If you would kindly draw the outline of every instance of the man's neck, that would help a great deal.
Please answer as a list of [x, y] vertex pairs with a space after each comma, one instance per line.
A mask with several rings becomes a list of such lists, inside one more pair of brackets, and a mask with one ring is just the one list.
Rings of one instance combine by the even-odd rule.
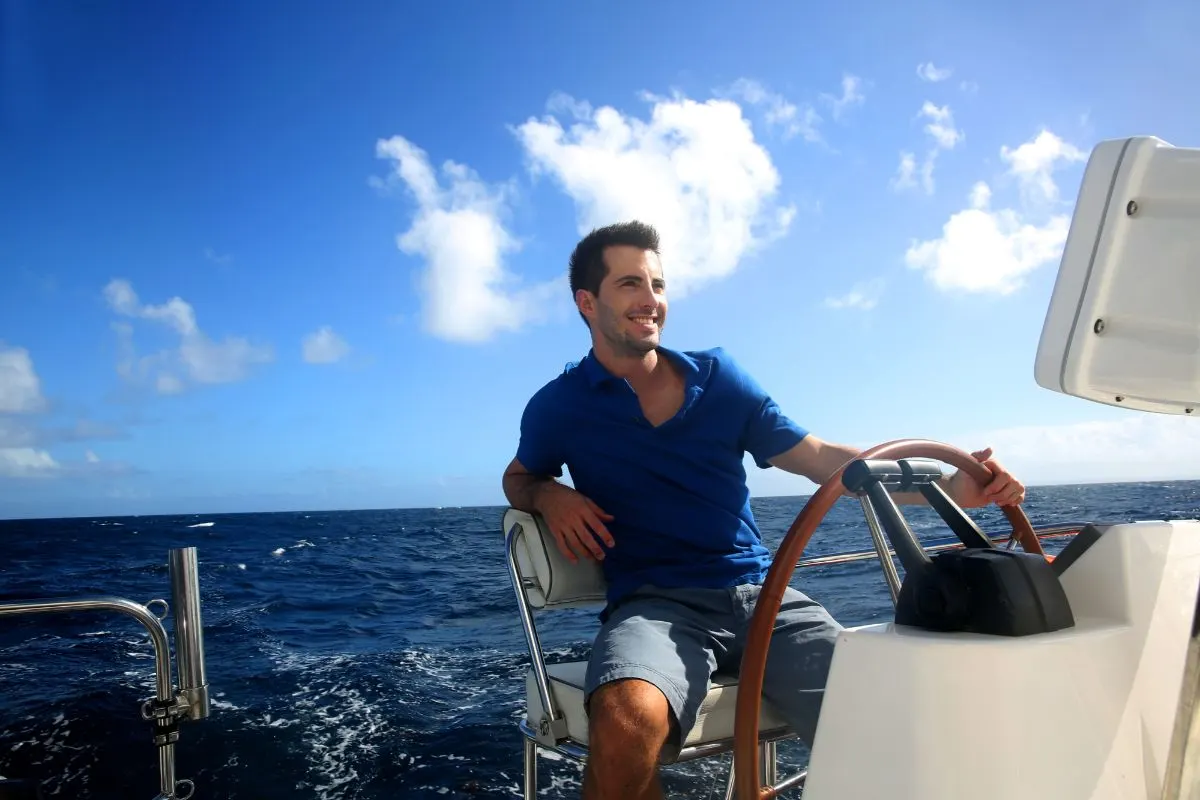
[[593, 352], [598, 361], [614, 376], [628, 380], [635, 388], [640, 385], [644, 385], [654, 377], [659, 370], [660, 365], [665, 366], [659, 356], [657, 348], [639, 356], [624, 356], [614, 353], [610, 347], [606, 347], [598, 343], [594, 343]]

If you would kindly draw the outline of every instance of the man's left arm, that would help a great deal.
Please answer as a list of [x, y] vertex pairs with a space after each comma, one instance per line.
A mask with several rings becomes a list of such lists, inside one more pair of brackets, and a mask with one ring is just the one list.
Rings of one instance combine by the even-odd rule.
[[[991, 448], [972, 453], [992, 474], [991, 480], [983, 486], [961, 470], [940, 479], [940, 484], [954, 502], [963, 508], [980, 507], [993, 503], [1000, 505], [1017, 505], [1024, 501], [1025, 487], [993, 458]], [[773, 466], [808, 479], [819, 485], [826, 483], [846, 464], [860, 455], [862, 451], [850, 446], [824, 441], [809, 433], [799, 443], [767, 461]], [[924, 498], [919, 492], [896, 492], [891, 495], [898, 504], [927, 504]], [[847, 496], [853, 495], [843, 488], [842, 493]]]
[[[746, 419], [741, 441], [742, 448], [751, 453], [759, 467], [773, 466], [807, 478], [820, 485], [826, 483], [847, 463], [862, 453], [858, 448], [823, 441], [790, 419], [764, 389], [730, 357], [722, 351], [723, 365], [746, 411]], [[991, 448], [971, 453], [993, 474], [988, 484], [981, 485], [961, 470], [941, 479], [941, 485], [951, 499], [961, 507], [982, 507], [994, 502], [1000, 505], [1014, 505], [1024, 501], [1025, 487], [991, 457]], [[917, 492], [898, 493], [892, 495], [898, 504], [926, 504], [924, 497]]]

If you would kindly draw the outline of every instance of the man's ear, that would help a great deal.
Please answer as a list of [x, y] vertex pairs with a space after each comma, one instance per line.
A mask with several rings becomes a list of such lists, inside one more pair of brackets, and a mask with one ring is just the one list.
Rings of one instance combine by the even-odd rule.
[[575, 294], [575, 299], [577, 307], [584, 316], [588, 317], [595, 312], [596, 306], [596, 298], [591, 292], [585, 289], [578, 289]]

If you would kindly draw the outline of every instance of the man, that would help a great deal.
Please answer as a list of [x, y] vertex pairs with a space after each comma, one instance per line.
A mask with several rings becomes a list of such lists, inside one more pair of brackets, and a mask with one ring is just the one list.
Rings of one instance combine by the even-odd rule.
[[[541, 514], [567, 559], [600, 559], [610, 588], [587, 672], [590, 754], [584, 777], [583, 798], [659, 798], [656, 763], [673, 758], [693, 724], [714, 672], [738, 670], [749, 620], [770, 560], [750, 509], [743, 458], [748, 451], [762, 469], [773, 466], [822, 484], [859, 452], [855, 448], [824, 442], [800, 427], [722, 349], [678, 353], [659, 344], [668, 308], [657, 234], [649, 225], [631, 221], [595, 230], [579, 242], [570, 260], [570, 284], [578, 310], [591, 332], [592, 348], [585, 358], [537, 391], [523, 412], [519, 448], [502, 481], [512, 507]], [[801, 738], [812, 743], [839, 624], [819, 604], [790, 588], [778, 614], [764, 678], [764, 696], [782, 713]], [[973, 454], [990, 468], [994, 477], [985, 488], [960, 471], [945, 481], [946, 491], [962, 506], [1021, 503], [1025, 489], [984, 451]], [[556, 482], [566, 464], [576, 488]], [[917, 502], [920, 496], [898, 497], [899, 502]]]

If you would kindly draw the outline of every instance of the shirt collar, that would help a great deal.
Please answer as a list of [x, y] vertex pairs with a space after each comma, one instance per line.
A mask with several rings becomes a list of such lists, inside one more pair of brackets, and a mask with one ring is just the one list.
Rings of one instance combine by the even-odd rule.
[[[603, 365], [595, 355], [594, 349], [590, 349], [588, 353], [582, 361], [581, 366], [590, 386], [596, 387], [608, 382], [616, 380], [615, 376]], [[667, 348], [660, 345], [657, 349], [660, 355], [671, 359], [674, 363], [682, 368], [686, 384], [690, 386], [696, 382], [700, 373], [700, 368], [696, 361], [685, 353]]]

